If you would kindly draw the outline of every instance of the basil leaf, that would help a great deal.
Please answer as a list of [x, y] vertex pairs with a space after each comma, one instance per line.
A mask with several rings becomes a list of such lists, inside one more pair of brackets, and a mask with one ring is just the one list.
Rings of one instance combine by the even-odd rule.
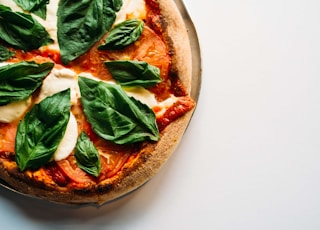
[[49, 62], [40, 64], [33, 62], [27, 62], [23, 61], [21, 62], [7, 65], [0, 67], [0, 105], [5, 105], [11, 102], [15, 101], [19, 101], [28, 98], [35, 90], [41, 86], [43, 78], [47, 76], [53, 68], [54, 64]]
[[98, 151], [92, 142], [87, 135], [83, 131], [78, 138], [75, 150], [75, 156], [77, 163], [79, 167], [80, 168], [91, 175], [95, 176], [95, 177], [99, 176], [101, 169], [101, 165]]
[[48, 33], [42, 25], [30, 15], [18, 12], [13, 12], [10, 8], [0, 4], [0, 38], [6, 42], [14, 47], [27, 51], [37, 49], [43, 45], [47, 45], [53, 42]]
[[5, 61], [9, 59], [10, 58], [15, 55], [15, 52], [11, 51], [5, 47], [1, 45], [0, 46], [0, 61]]
[[120, 10], [123, 4], [123, 1], [121, 0], [111, 0], [110, 3], [107, 4], [110, 4], [111, 9], [112, 8], [117, 12]]
[[118, 60], [120, 61], [111, 61], [105, 62], [105, 64], [114, 79], [118, 82], [123, 86], [139, 86], [148, 87], [153, 86], [158, 83], [162, 81], [160, 74], [160, 69], [154, 66], [150, 65], [146, 62], [142, 61]]
[[35, 104], [29, 112], [25, 116], [23, 120], [19, 123], [16, 138], [15, 150], [16, 152], [16, 162], [21, 171], [23, 171], [29, 168], [33, 169], [37, 169], [50, 161], [64, 135], [70, 116], [70, 89], [67, 89], [44, 99], [39, 104]]
[[136, 41], [140, 37], [144, 27], [144, 23], [142, 20], [134, 19], [130, 19], [118, 24], [110, 30], [110, 31], [105, 41], [105, 44], [100, 45], [97, 49], [104, 50], [117, 50], [122, 49]]
[[33, 13], [43, 19], [46, 19], [46, 13], [47, 9], [46, 6], [49, 2], [49, 0], [14, 0], [14, 2], [24, 10], [29, 12], [32, 13]]
[[157, 127], [155, 115], [151, 109], [146, 105], [127, 95], [120, 86], [113, 84], [109, 84], [101, 81], [97, 81], [82, 77], [79, 77], [79, 84], [81, 95], [81, 100], [84, 112], [95, 133], [105, 139], [118, 144], [128, 144], [148, 140], [155, 141], [159, 141], [159, 132]]
[[58, 17], [57, 27], [58, 27], [57, 35], [61, 53], [61, 59], [64, 64], [67, 64], [89, 50], [93, 44], [100, 40], [107, 30], [109, 30], [113, 24], [116, 18], [116, 11], [118, 11], [122, 5], [122, 0], [84, 0], [80, 1], [68, 0], [60, 0], [57, 13]]

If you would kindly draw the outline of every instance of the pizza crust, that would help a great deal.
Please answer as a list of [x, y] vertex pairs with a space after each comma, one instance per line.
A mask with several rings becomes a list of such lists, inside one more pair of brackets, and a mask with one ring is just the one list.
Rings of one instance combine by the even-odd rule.
[[171, 68], [172, 74], [176, 74], [176, 75], [182, 82], [186, 90], [190, 93], [191, 88], [192, 70], [192, 60], [190, 42], [188, 35], [188, 32], [185, 25], [181, 15], [175, 3], [171, 0], [160, 0], [160, 9], [166, 23], [165, 35], [169, 39], [168, 43], [171, 44], [172, 60], [172, 64]]
[[[35, 182], [32, 178], [33, 175], [20, 172], [14, 163], [4, 159], [0, 159], [0, 177], [4, 180], [14, 189], [23, 194], [39, 198], [58, 203], [71, 204], [79, 204], [96, 203], [100, 205], [125, 195], [141, 186], [153, 177], [162, 167], [176, 148], [180, 141], [191, 118], [193, 112], [192, 110], [187, 113], [167, 126], [161, 133], [161, 138], [159, 142], [155, 143], [150, 143], [145, 146], [137, 159], [124, 167], [124, 169], [115, 176], [102, 182], [96, 187], [92, 187], [85, 190], [79, 190], [60, 187], [53, 182], [52, 184], [48, 183]], [[181, 81], [188, 92], [190, 92], [191, 86], [192, 62], [190, 45], [187, 31], [182, 18], [175, 4], [172, 0], [158, 0], [164, 25], [163, 31], [169, 45], [170, 52], [172, 58], [171, 75], [178, 77]]]

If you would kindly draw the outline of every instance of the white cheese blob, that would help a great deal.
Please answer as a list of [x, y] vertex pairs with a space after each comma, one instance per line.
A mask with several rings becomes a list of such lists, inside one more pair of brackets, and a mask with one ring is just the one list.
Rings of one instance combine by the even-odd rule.
[[146, 18], [146, 10], [145, 1], [143, 0], [123, 0], [123, 5], [119, 12], [117, 12], [117, 15], [116, 19], [115, 24], [117, 24], [126, 20], [129, 19], [135, 18], [140, 19], [142, 20]]
[[76, 119], [72, 113], [70, 111], [70, 118], [68, 123], [66, 129], [65, 133], [56, 151], [53, 156], [53, 160], [58, 161], [62, 160], [68, 157], [72, 152], [76, 145], [78, 136], [78, 127]]
[[158, 103], [156, 99], [154, 94], [142, 87], [128, 87], [124, 88], [124, 90], [127, 94], [128, 95], [135, 98], [137, 100], [147, 105], [151, 108], [157, 105]]
[[46, 20], [44, 20], [36, 16], [40, 23], [45, 27], [47, 31], [50, 35], [52, 39], [56, 42], [57, 42], [57, 13], [59, 0], [50, 0], [48, 6], [47, 4], [47, 9]]
[[69, 69], [65, 68], [55, 68], [57, 67], [53, 68], [51, 72], [45, 79], [42, 86], [38, 97], [37, 102], [39, 102], [45, 98], [54, 94], [62, 91], [69, 88], [71, 89], [71, 104], [76, 104], [78, 99], [79, 97], [80, 99], [80, 92], [78, 84], [78, 75], [73, 71]]
[[31, 97], [30, 97], [27, 99], [22, 101], [12, 102], [6, 105], [0, 106], [0, 122], [9, 123], [21, 117], [27, 110], [30, 107], [31, 103]]
[[156, 112], [156, 116], [159, 117], [163, 115], [166, 111], [169, 108], [176, 102], [177, 102], [178, 98], [173, 95], [170, 96], [170, 97], [163, 101], [157, 104], [157, 107], [162, 109]]

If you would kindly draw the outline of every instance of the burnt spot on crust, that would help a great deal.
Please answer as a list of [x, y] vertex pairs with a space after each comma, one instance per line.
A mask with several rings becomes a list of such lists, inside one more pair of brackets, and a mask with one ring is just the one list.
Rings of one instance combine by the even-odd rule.
[[157, 34], [162, 35], [164, 31], [166, 31], [168, 25], [161, 14], [161, 10], [159, 6], [159, 4], [157, 0], [146, 0], [147, 15], [146, 24], [154, 30]]
[[115, 185], [111, 183], [107, 183], [109, 184], [98, 185], [97, 188], [97, 193], [101, 195], [102, 195], [114, 190]]

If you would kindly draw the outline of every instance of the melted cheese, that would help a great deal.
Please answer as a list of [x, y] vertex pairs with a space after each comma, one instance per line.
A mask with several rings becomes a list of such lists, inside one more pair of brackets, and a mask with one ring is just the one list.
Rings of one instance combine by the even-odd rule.
[[164, 114], [166, 110], [172, 106], [175, 102], [177, 102], [178, 98], [173, 95], [170, 95], [172, 96], [163, 101], [157, 104], [157, 107], [161, 109], [160, 110], [156, 112], [156, 117], [160, 117]]
[[68, 123], [66, 129], [65, 133], [56, 151], [53, 156], [53, 160], [58, 161], [62, 160], [68, 157], [72, 152], [76, 145], [78, 136], [78, 127], [76, 119], [72, 113], [70, 111], [70, 118]]
[[[51, 72], [45, 79], [42, 86], [38, 97], [37, 102], [41, 101], [47, 97], [64, 90], [70, 88], [71, 90], [71, 104], [76, 104], [80, 96], [80, 91], [78, 85], [78, 78], [77, 74], [73, 71], [69, 69], [65, 68], [59, 68], [55, 67]], [[64, 135], [52, 159], [56, 161], [62, 160], [68, 157], [72, 152], [75, 147], [77, 141], [78, 135], [78, 127], [76, 119], [70, 111], [70, 118]]]
[[27, 99], [22, 101], [14, 102], [8, 104], [3, 106], [0, 106], [0, 122], [9, 123], [20, 118], [23, 114], [27, 111], [31, 104], [31, 97], [30, 97]]
[[151, 108], [157, 105], [157, 101], [154, 94], [142, 87], [126, 87], [128, 88], [124, 88], [124, 89], [127, 94], [128, 95], [135, 98], [137, 100], [138, 100], [143, 103], [147, 105]]
[[80, 96], [80, 92], [78, 84], [78, 78], [77, 74], [73, 71], [69, 69], [65, 68], [56, 68], [55, 66], [51, 72], [45, 79], [42, 86], [38, 97], [37, 102], [39, 102], [45, 98], [54, 94], [62, 91], [69, 88], [71, 89], [71, 104], [76, 104], [78, 99]]
[[118, 12], [117, 13], [117, 17], [115, 23], [116, 24], [117, 24], [128, 19], [136, 18], [142, 20], [146, 18], [146, 8], [144, 0], [123, 0], [123, 5], [120, 11]]

